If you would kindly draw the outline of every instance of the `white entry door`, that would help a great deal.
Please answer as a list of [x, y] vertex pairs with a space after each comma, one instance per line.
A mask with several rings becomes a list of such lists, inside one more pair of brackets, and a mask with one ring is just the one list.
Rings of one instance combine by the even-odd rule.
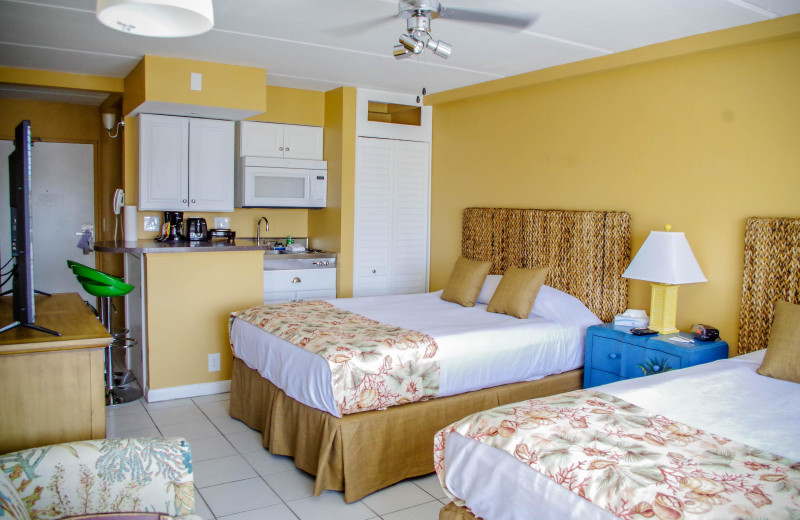
[[[78, 292], [82, 298], [94, 304], [95, 298], [84, 291], [71, 271], [66, 266], [67, 259], [95, 268], [95, 254], [84, 255], [77, 247], [82, 227], [94, 225], [94, 148], [89, 144], [34, 142], [31, 158], [32, 184], [31, 202], [32, 206], [34, 284], [36, 290], [51, 293]], [[4, 265], [10, 258], [10, 224], [8, 170], [8, 156], [14, 149], [13, 141], [0, 141], [0, 260]], [[11, 282], [2, 287], [5, 292], [11, 290]], [[2, 270], [7, 273], [11, 264]]]

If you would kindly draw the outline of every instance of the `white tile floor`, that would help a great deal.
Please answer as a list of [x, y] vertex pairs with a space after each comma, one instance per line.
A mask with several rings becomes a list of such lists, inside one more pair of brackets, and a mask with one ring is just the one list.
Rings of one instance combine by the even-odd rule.
[[317, 497], [313, 497], [313, 477], [297, 469], [290, 458], [273, 455], [261, 446], [261, 434], [228, 415], [229, 394], [151, 403], [142, 400], [129, 404], [107, 408], [107, 436], [111, 438], [139, 436], [182, 436], [190, 442], [193, 460], [196, 513], [205, 519], [248, 520], [437, 520], [440, 508], [448, 502], [434, 474], [404, 481], [374, 493], [353, 504], [346, 504], [340, 492], [328, 491]]

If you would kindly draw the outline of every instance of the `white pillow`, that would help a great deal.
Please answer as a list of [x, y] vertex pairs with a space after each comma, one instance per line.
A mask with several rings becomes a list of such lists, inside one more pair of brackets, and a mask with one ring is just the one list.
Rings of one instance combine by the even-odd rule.
[[589, 326], [602, 323], [602, 321], [595, 315], [579, 300], [573, 296], [543, 284], [534, 303], [531, 313], [547, 318], [560, 323], [575, 323]]
[[[540, 289], [530, 313], [562, 323], [569, 323], [576, 322], [588, 326], [603, 323], [582, 302], [573, 296], [544, 284]], [[502, 275], [488, 275], [485, 280], [475, 303], [485, 304], [489, 303], [501, 280]]]
[[483, 284], [480, 292], [476, 299], [476, 303], [488, 304], [497, 288], [502, 278], [502, 275], [488, 275]]

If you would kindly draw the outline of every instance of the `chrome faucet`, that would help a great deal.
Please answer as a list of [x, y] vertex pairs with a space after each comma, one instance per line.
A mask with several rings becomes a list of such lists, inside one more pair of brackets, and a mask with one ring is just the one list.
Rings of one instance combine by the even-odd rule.
[[257, 245], [260, 245], [260, 225], [261, 221], [265, 221], [265, 232], [269, 231], [269, 223], [267, 218], [262, 216], [257, 222]]

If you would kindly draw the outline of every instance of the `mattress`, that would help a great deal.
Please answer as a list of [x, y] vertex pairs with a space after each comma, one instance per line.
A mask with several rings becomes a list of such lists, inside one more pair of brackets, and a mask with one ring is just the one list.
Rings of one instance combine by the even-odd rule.
[[[759, 351], [737, 357], [652, 376], [617, 382], [593, 388], [599, 391], [616, 396], [647, 410], [739, 442], [795, 460], [800, 460], [800, 406], [800, 384], [760, 376], [756, 372], [766, 351]], [[449, 496], [462, 499], [476, 515], [490, 520], [528, 519], [533, 511], [539, 519], [579, 518], [589, 520], [610, 520], [618, 518], [609, 512], [583, 499], [502, 451], [453, 433], [449, 435], [445, 450], [446, 490]]]
[[[380, 322], [422, 332], [434, 338], [439, 346], [440, 378], [440, 397], [522, 381], [530, 381], [583, 366], [583, 354], [586, 328], [601, 321], [579, 301], [562, 292], [543, 285], [528, 319], [522, 320], [502, 314], [486, 312], [486, 304], [477, 303], [470, 308], [441, 300], [441, 292], [327, 300], [334, 305]], [[306, 405], [340, 417], [333, 395], [330, 369], [323, 358], [298, 347], [242, 320], [234, 319], [231, 328], [231, 342], [234, 355], [281, 389], [289, 396]]]

